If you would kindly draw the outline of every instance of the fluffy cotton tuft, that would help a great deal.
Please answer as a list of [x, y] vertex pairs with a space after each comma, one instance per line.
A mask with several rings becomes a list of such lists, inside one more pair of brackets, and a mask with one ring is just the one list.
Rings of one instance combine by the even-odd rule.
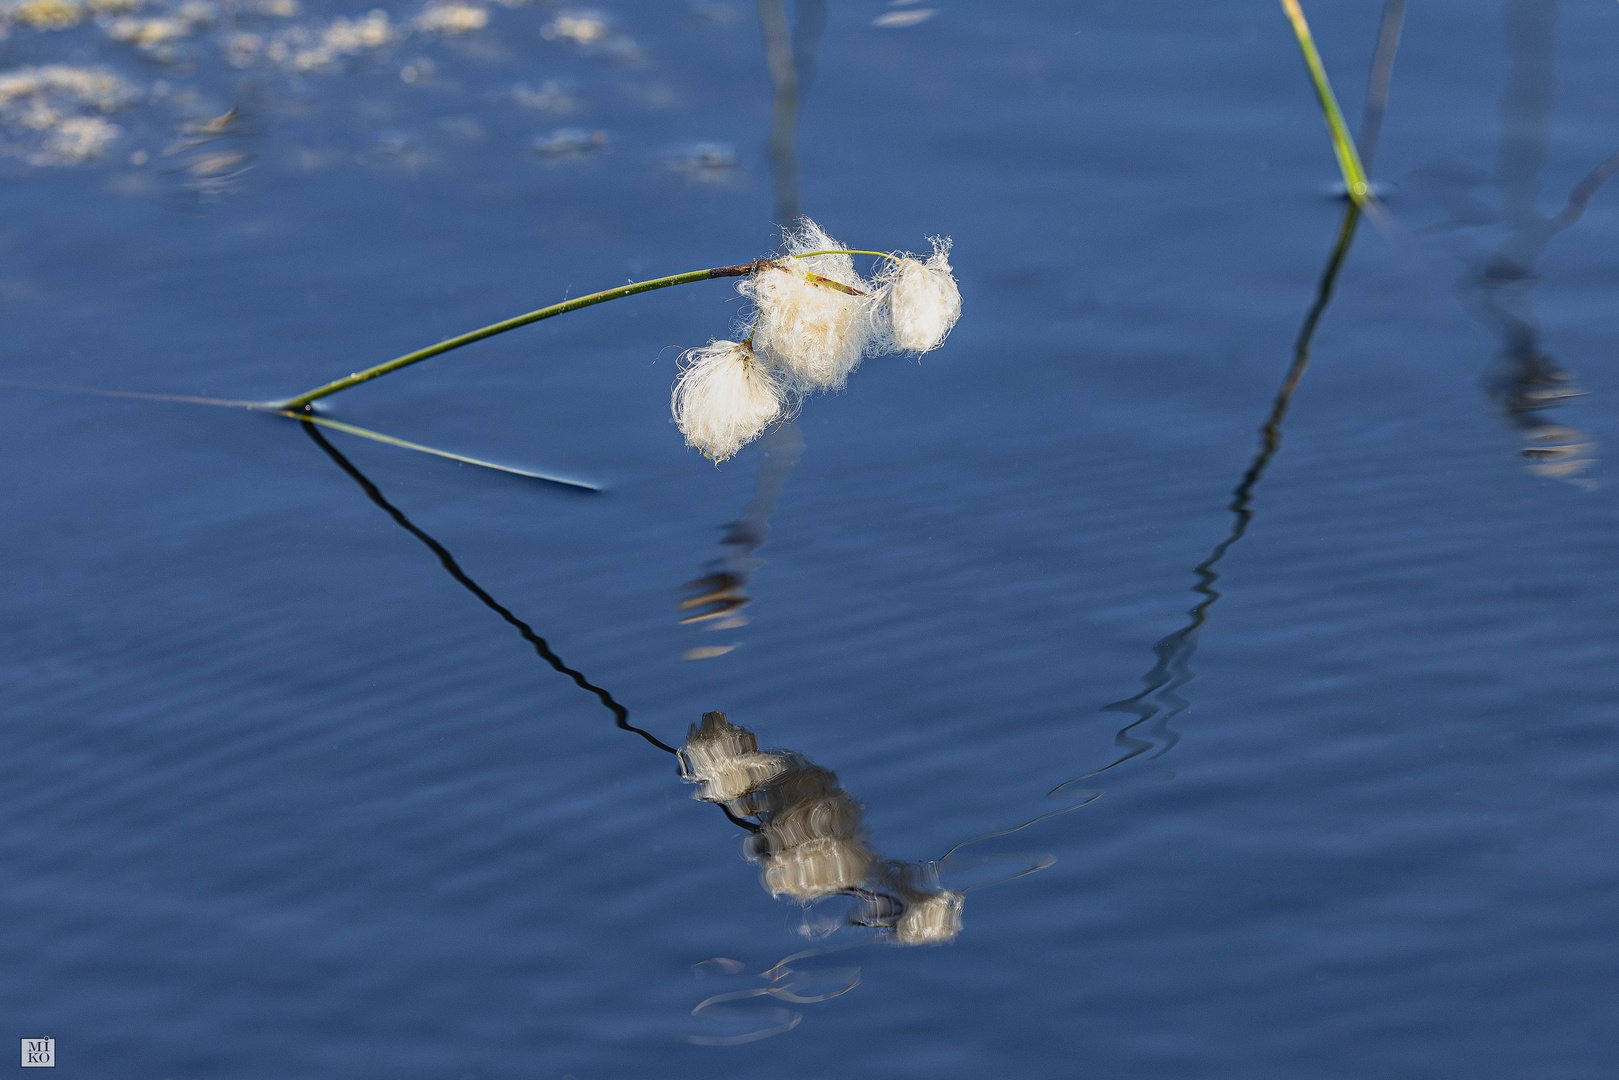
[[784, 391], [778, 378], [745, 343], [715, 341], [702, 348], [691, 350], [682, 358], [682, 371], [672, 391], [671, 406], [674, 421], [688, 443], [719, 464], [757, 437], [785, 411]]
[[[756, 304], [757, 316], [752, 333], [754, 347], [801, 391], [840, 389], [872, 343], [875, 329], [870, 285], [859, 277], [849, 254], [784, 259], [780, 268], [766, 268], [739, 284], [739, 290]], [[806, 217], [796, 229], [785, 233], [789, 255], [843, 248]], [[867, 295], [855, 295], [814, 279], [813, 274]]]
[[934, 239], [934, 253], [925, 263], [908, 256], [890, 264], [884, 275], [883, 297], [887, 316], [886, 337], [893, 347], [904, 352], [924, 353], [940, 346], [959, 318], [961, 307], [961, 296], [948, 259], [949, 240]]

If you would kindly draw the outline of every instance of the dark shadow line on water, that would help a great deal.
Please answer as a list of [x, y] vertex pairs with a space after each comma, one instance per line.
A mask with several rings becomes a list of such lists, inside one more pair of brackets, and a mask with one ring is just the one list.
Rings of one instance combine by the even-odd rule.
[[673, 755], [678, 751], [648, 732], [628, 722], [628, 710], [605, 689], [592, 683], [579, 671], [568, 666], [530, 626], [502, 605], [465, 573], [450, 552], [389, 502], [376, 486], [320, 433], [314, 424], [302, 420], [301, 425], [313, 441], [347, 474], [360, 486], [370, 500], [389, 514], [396, 523], [428, 547], [454, 579], [515, 629], [554, 670], [570, 677], [576, 685], [596, 696], [614, 716], [618, 728], [638, 734], [658, 748]]
[[[1167, 724], [1191, 704], [1176, 692], [1195, 676], [1189, 667], [1199, 632], [1221, 594], [1214, 586], [1219, 576], [1215, 568], [1231, 547], [1245, 535], [1253, 519], [1253, 493], [1281, 445], [1283, 421], [1307, 367], [1313, 337], [1332, 297], [1336, 281], [1347, 255], [1363, 211], [1348, 199], [1334, 246], [1320, 277], [1316, 295], [1295, 339], [1293, 358], [1260, 431], [1260, 448], [1241, 477], [1226, 508], [1234, 515], [1231, 530], [1193, 570], [1198, 579], [1192, 590], [1203, 598], [1187, 612], [1189, 620], [1183, 628], [1159, 640], [1152, 649], [1157, 661], [1142, 679], [1144, 690], [1129, 698], [1103, 707], [1103, 711], [1125, 712], [1138, 718], [1117, 732], [1114, 744], [1127, 752], [1102, 768], [1065, 781], [1048, 792], [1048, 798], [1063, 798], [1068, 787], [1114, 768], [1161, 745], [1157, 758], [1178, 744], [1180, 737]], [[1372, 66], [1358, 148], [1368, 175], [1378, 142], [1405, 11], [1405, 0], [1385, 0]], [[1014, 827], [975, 836], [950, 848], [940, 862], [967, 845], [1010, 834], [1093, 802], [1104, 792], [1086, 789], [1067, 796], [1082, 801], [1038, 815]], [[1146, 740], [1134, 736], [1135, 729], [1155, 720]]]
[[[1159, 746], [1153, 758], [1162, 756], [1177, 744], [1181, 736], [1167, 725], [1191, 704], [1176, 691], [1196, 676], [1188, 666], [1196, 648], [1198, 632], [1207, 621], [1211, 607], [1222, 595], [1214, 586], [1220, 576], [1215, 568], [1230, 548], [1245, 535], [1253, 519], [1253, 493], [1281, 445], [1283, 421], [1307, 367], [1314, 334], [1331, 299], [1338, 274], [1345, 261], [1362, 213], [1353, 202], [1347, 204], [1335, 246], [1321, 276], [1316, 297], [1297, 335], [1292, 362], [1260, 432], [1260, 448], [1234, 490], [1227, 508], [1234, 518], [1230, 533], [1213, 548], [1209, 556], [1193, 568], [1198, 580], [1191, 590], [1204, 598], [1188, 611], [1189, 621], [1183, 628], [1159, 640], [1152, 649], [1158, 661], [1141, 680], [1145, 688], [1135, 696], [1104, 706], [1103, 711], [1130, 713], [1138, 718], [1117, 732], [1114, 745], [1127, 752], [1109, 764], [1075, 779], [1084, 779], [1108, 771]], [[1134, 732], [1150, 722], [1145, 739]]]
[[1559, 232], [1577, 223], [1583, 215], [1591, 199], [1602, 186], [1619, 173], [1619, 151], [1616, 151], [1590, 172], [1571, 192], [1564, 210], [1551, 220], [1552, 232]]

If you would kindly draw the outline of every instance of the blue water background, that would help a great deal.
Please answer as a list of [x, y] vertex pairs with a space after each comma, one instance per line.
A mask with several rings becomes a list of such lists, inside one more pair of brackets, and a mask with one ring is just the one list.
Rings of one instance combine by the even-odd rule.
[[[1358, 235], [1244, 536], [1223, 559], [1169, 748], [1082, 783], [1104, 796], [981, 849], [1056, 857], [1043, 872], [969, 893], [960, 941], [938, 948], [867, 947], [802, 963], [860, 970], [860, 983], [779, 1036], [728, 1047], [687, 1041], [766, 1028], [773, 998], [744, 999], [731, 1021], [689, 1014], [708, 995], [763, 985], [755, 973], [806, 947], [802, 911], [763, 892], [734, 827], [677, 779], [673, 764], [530, 650], [290, 422], [224, 409], [7, 388], [0, 392], [6, 483], [0, 803], [0, 1034], [56, 1037], [62, 1077], [624, 1077], [1593, 1078], [1611, 1076], [1618, 961], [1615, 504], [1601, 448], [1618, 445], [1613, 321], [1619, 189], [1605, 190], [1541, 258], [1535, 300], [1547, 346], [1588, 393], [1556, 415], [1598, 448], [1581, 484], [1531, 472], [1489, 386], [1502, 343], [1457, 297], [1488, 226], [1425, 232], [1445, 217], [1412, 176], [1495, 166], [1506, 55], [1499, 4], [1412, 4], [1377, 162], [1400, 231]], [[330, 415], [425, 443], [603, 483], [587, 496], [332, 434], [332, 443], [493, 595], [668, 743], [711, 708], [838, 773], [885, 854], [915, 860], [1060, 807], [1046, 792], [1108, 763], [1157, 641], [1185, 625], [1198, 565], [1231, 530], [1230, 493], [1249, 464], [1341, 217], [1329, 144], [1285, 20], [1271, 3], [945, 5], [914, 27], [873, 27], [890, 6], [833, 2], [797, 137], [804, 209], [847, 244], [890, 250], [950, 234], [966, 310], [947, 346], [920, 359], [876, 359], [798, 420], [807, 446], [774, 511], [746, 627], [706, 634], [678, 626], [675, 602], [753, 493], [757, 448], [718, 469], [683, 447], [666, 414], [679, 351], [727, 332], [741, 308], [728, 282], [688, 286], [586, 311], [486, 342], [333, 399]], [[0, 42], [6, 68], [64, 57], [197, 91], [188, 105], [133, 104], [110, 156], [74, 167], [5, 162], [0, 250], [6, 379], [233, 398], [280, 396], [498, 318], [627, 280], [748, 259], [771, 249], [770, 90], [754, 8], [617, 1], [601, 5], [641, 60], [541, 37], [556, 7], [491, 8], [488, 29], [437, 44], [416, 37], [332, 75], [161, 65], [87, 27]], [[1567, 2], [1559, 15], [1546, 212], [1619, 144], [1615, 5]], [[200, 191], [161, 155], [177, 124], [237, 103], [252, 167], [224, 191]], [[1307, 7], [1347, 110], [1359, 113], [1380, 5], [1336, 0]], [[580, 101], [571, 115], [526, 112], [502, 94], [556, 78]], [[606, 147], [546, 157], [529, 143], [565, 125], [606, 134]], [[702, 176], [677, 164], [699, 142], [734, 146], [737, 163]], [[399, 70], [426, 52], [436, 74], [407, 84]], [[305, 22], [366, 9], [307, 4]], [[682, 660], [693, 646], [734, 644], [722, 657]]]

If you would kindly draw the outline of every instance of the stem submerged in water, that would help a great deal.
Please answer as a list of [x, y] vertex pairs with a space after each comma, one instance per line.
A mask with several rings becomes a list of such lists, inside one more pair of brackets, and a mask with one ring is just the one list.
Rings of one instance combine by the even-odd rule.
[[280, 410], [303, 410], [314, 401], [457, 348], [557, 315], [612, 300], [672, 286], [715, 278], [748, 276], [770, 262], [759, 260], [753, 263], [699, 270], [625, 285], [553, 305], [480, 328], [318, 387], [292, 398], [272, 403], [271, 407]]

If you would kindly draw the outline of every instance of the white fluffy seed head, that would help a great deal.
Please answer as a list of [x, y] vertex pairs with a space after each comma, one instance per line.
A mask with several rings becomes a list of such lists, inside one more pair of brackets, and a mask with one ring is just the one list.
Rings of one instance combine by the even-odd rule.
[[887, 344], [900, 351], [924, 353], [941, 345], [960, 316], [961, 296], [948, 259], [949, 240], [934, 239], [934, 253], [925, 263], [909, 256], [889, 263], [883, 274]]
[[[767, 268], [740, 283], [739, 290], [756, 304], [757, 316], [752, 332], [754, 348], [790, 380], [793, 388], [803, 391], [840, 389], [872, 343], [875, 329], [870, 285], [855, 272], [852, 256], [841, 254], [782, 259], [781, 269]], [[785, 234], [789, 256], [839, 249], [843, 246], [806, 217]], [[811, 275], [835, 282], [864, 295], [855, 295], [815, 279]]]
[[784, 414], [785, 394], [780, 381], [745, 342], [715, 341], [704, 347], [691, 350], [682, 358], [682, 371], [672, 391], [671, 408], [674, 421], [689, 444], [717, 463], [727, 460]]

